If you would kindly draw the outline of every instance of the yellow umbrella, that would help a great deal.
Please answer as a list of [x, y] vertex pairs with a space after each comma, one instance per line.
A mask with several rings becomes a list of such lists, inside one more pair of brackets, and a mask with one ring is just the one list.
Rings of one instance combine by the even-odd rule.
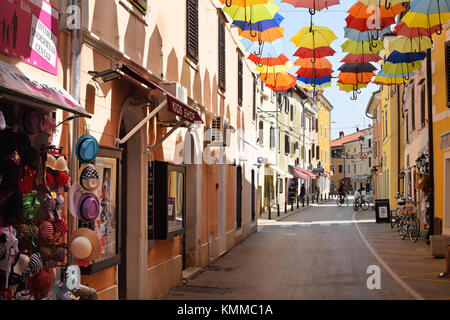
[[408, 13], [403, 17], [402, 21], [406, 23], [410, 27], [421, 27], [430, 29], [435, 26], [440, 26], [440, 30], [438, 33], [439, 35], [442, 31], [442, 26], [447, 23], [450, 18], [450, 2], [447, 0], [414, 0], [410, 5], [410, 9]]
[[432, 48], [433, 46], [431, 39], [427, 37], [422, 37], [410, 38], [402, 36], [397, 37], [389, 43], [389, 49], [392, 51], [397, 51], [401, 53], [421, 52], [426, 50]]
[[358, 42], [352, 39], [347, 39], [341, 46], [343, 52], [346, 52], [359, 55], [362, 54], [373, 54], [379, 52], [384, 49], [384, 45], [382, 41], [380, 40], [373, 40], [372, 43], [370, 41], [366, 41]]
[[233, 5], [235, 6], [246, 7], [259, 4], [265, 4], [272, 0], [220, 0], [220, 2], [228, 7], [232, 6]]
[[366, 5], [367, 6], [374, 6], [372, 5], [379, 6], [384, 5], [389, 8], [389, 7], [394, 6], [398, 4], [400, 4], [404, 2], [410, 2], [410, 0], [357, 0], [360, 2]]
[[244, 7], [235, 5], [225, 6], [222, 10], [230, 16], [232, 20], [244, 21], [248, 24], [250, 23], [254, 23], [265, 20], [273, 19], [275, 15], [279, 10], [279, 8], [273, 0], [271, 0], [265, 4], [258, 4], [251, 6]]
[[383, 66], [385, 73], [395, 75], [408, 74], [413, 72], [416, 70], [420, 69], [422, 65], [421, 61], [415, 61], [417, 62], [407, 63], [396, 63], [386, 62]]
[[320, 85], [316, 85], [316, 87], [310, 86], [311, 85], [301, 84], [300, 87], [310, 91], [319, 90], [323, 90], [332, 86], [331, 82]]
[[328, 27], [312, 25], [311, 27], [306, 27], [302, 28], [299, 32], [292, 37], [291, 40], [297, 47], [302, 47], [312, 49], [329, 46], [329, 45], [338, 38], [336, 36]]
[[269, 66], [267, 65], [257, 66], [255, 70], [256, 71], [260, 73], [273, 73], [286, 72], [294, 65], [289, 61], [282, 65], [277, 65]]

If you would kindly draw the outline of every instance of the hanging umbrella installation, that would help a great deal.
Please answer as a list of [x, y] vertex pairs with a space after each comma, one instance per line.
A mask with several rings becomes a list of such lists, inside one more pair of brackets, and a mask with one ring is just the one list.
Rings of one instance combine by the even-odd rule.
[[274, 91], [284, 91], [289, 89], [296, 85], [296, 77], [287, 72], [280, 72], [278, 73], [274, 73], [260, 74], [259, 77], [266, 85], [268, 87]]
[[443, 29], [443, 25], [447, 23], [450, 18], [450, 0], [413, 0], [410, 5], [410, 9], [402, 19], [402, 20], [408, 27], [413, 28], [415, 27], [428, 28], [431, 34], [433, 27], [438, 26], [439, 28], [436, 34], [441, 34]]
[[305, 8], [309, 9], [309, 14], [313, 15], [317, 12], [315, 11], [320, 11], [324, 9], [327, 9], [332, 6], [340, 4], [340, 0], [281, 0], [281, 2], [290, 4], [295, 7], [300, 8]]
[[226, 5], [222, 8], [223, 12], [229, 15], [232, 20], [244, 21], [246, 24], [250, 24], [265, 20], [273, 19], [275, 15], [279, 10], [279, 8], [273, 0], [270, 0], [266, 2], [267, 3], [250, 5], [244, 2], [244, 6], [240, 6], [235, 4], [229, 5], [231, 6]]
[[409, 38], [426, 37], [431, 37], [432, 34], [439, 32], [441, 27], [439, 25], [433, 26], [429, 28], [419, 27], [409, 27], [405, 22], [401, 22], [396, 25], [394, 29], [394, 33], [399, 36], [404, 36]]
[[389, 42], [389, 46], [390, 50], [395, 51], [402, 53], [421, 52], [432, 48], [433, 46], [431, 39], [427, 37], [423, 37], [409, 38], [400, 36]]
[[358, 63], [373, 62], [377, 62], [383, 59], [377, 54], [355, 54], [349, 53], [339, 62], [350, 63]]

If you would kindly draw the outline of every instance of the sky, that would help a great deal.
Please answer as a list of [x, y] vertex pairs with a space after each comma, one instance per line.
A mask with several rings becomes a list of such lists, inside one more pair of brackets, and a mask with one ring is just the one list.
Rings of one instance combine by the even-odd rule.
[[[334, 109], [331, 114], [332, 119], [331, 138], [335, 139], [339, 137], [339, 132], [343, 131], [346, 135], [356, 132], [356, 126], [360, 129], [365, 128], [371, 124], [371, 120], [365, 116], [365, 110], [373, 92], [379, 89], [378, 85], [370, 84], [367, 88], [361, 89], [361, 93], [355, 101], [350, 100], [352, 93], [347, 93], [339, 90], [336, 84], [337, 79], [333, 79], [333, 86], [324, 90], [324, 95], [334, 107]], [[334, 32], [338, 39], [330, 45], [337, 53], [332, 57], [326, 57], [332, 63], [334, 72], [333, 76], [338, 76], [339, 72], [337, 70], [342, 64], [341, 59], [347, 54], [342, 52], [341, 44], [347, 40], [344, 36], [345, 19], [348, 15], [347, 11], [357, 0], [341, 0], [341, 4], [317, 12], [313, 17], [313, 23], [316, 25], [325, 26], [329, 28]], [[279, 0], [274, 0], [280, 8], [279, 13], [285, 18], [281, 25], [284, 29], [284, 38], [283, 40], [286, 51], [286, 55], [293, 62], [299, 58], [292, 55], [297, 49], [290, 39], [302, 28], [310, 25], [310, 15], [307, 9], [301, 8], [296, 8]], [[379, 65], [375, 64], [379, 68]]]

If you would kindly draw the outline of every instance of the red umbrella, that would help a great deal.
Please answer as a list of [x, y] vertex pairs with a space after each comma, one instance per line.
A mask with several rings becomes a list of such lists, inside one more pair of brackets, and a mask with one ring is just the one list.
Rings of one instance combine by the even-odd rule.
[[279, 65], [284, 65], [290, 60], [283, 54], [281, 54], [277, 57], [263, 57], [261, 58], [253, 53], [249, 55], [248, 59], [258, 65], [274, 66]]
[[350, 53], [349, 52], [341, 61], [341, 62], [348, 63], [357, 63], [376, 62], [377, 62], [383, 59], [377, 54], [363, 54], [357, 55]]
[[362, 18], [356, 18], [351, 15], [350, 15], [345, 19], [347, 23], [347, 27], [350, 28], [358, 30], [362, 32], [373, 30], [382, 30], [387, 27], [387, 26], [395, 23], [395, 17], [382, 17], [379, 19], [374, 20], [376, 21], [371, 21], [370, 19]]
[[287, 3], [293, 5], [291, 6], [297, 7], [308, 8], [311, 15], [315, 15], [316, 11], [320, 11], [331, 6], [340, 4], [340, 0], [281, 0], [281, 2]]
[[313, 49], [312, 49], [301, 47], [294, 53], [294, 56], [297, 56], [301, 58], [320, 58], [328, 56], [332, 56], [337, 52], [328, 46], [325, 47], [320, 47]]
[[415, 27], [411, 28], [403, 22], [400, 22], [395, 26], [394, 31], [396, 35], [404, 36], [410, 38], [415, 38], [424, 36], [427, 37], [431, 37], [431, 35], [435, 33], [440, 31], [441, 28], [440, 25], [432, 26], [429, 28], [421, 28]]
[[315, 78], [326, 77], [331, 76], [334, 71], [331, 69], [321, 69], [305, 68], [301, 68], [295, 73], [303, 77], [311, 77]]

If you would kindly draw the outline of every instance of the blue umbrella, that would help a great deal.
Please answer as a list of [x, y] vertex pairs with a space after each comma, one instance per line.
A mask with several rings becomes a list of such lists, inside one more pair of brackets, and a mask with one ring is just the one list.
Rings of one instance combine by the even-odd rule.
[[316, 78], [310, 77], [303, 77], [299, 76], [298, 75], [297, 80], [302, 82], [306, 84], [313, 85], [320, 85], [331, 82], [331, 76], [325, 77]]
[[246, 21], [236, 20], [234, 20], [232, 24], [236, 26], [242, 30], [243, 31], [249, 30], [252, 31], [254, 30], [259, 31], [264, 31], [271, 28], [278, 27], [282, 24], [281, 23], [284, 19], [284, 17], [278, 13], [276, 13], [273, 19], [265, 20], [260, 21], [255, 23], [251, 23], [250, 25], [247, 25]]
[[371, 30], [362, 32], [356, 29], [348, 28], [349, 27], [344, 27], [344, 33], [345, 33], [344, 37], [347, 38], [352, 39], [358, 42], [367, 41], [369, 41], [373, 39], [375, 40], [382, 36], [391, 32], [391, 26], [389, 25], [384, 29], [380, 31], [375, 30]]
[[406, 74], [408, 73], [399, 74], [395, 75], [386, 73], [383, 68], [378, 72], [377, 76], [391, 78], [408, 78], [408, 79], [414, 76], [414, 73], [412, 73]]
[[271, 42], [264, 42], [263, 41], [261, 45], [258, 41], [253, 42], [249, 40], [244, 38], [241, 42], [245, 48], [248, 53], [252, 53], [262, 58], [269, 57], [277, 57], [281, 54], [286, 52], [285, 48], [281, 39], [276, 40]]
[[396, 63], [410, 63], [424, 60], [427, 56], [427, 55], [426, 51], [421, 52], [401, 53], [397, 51], [393, 51], [386, 60], [387, 62]]

